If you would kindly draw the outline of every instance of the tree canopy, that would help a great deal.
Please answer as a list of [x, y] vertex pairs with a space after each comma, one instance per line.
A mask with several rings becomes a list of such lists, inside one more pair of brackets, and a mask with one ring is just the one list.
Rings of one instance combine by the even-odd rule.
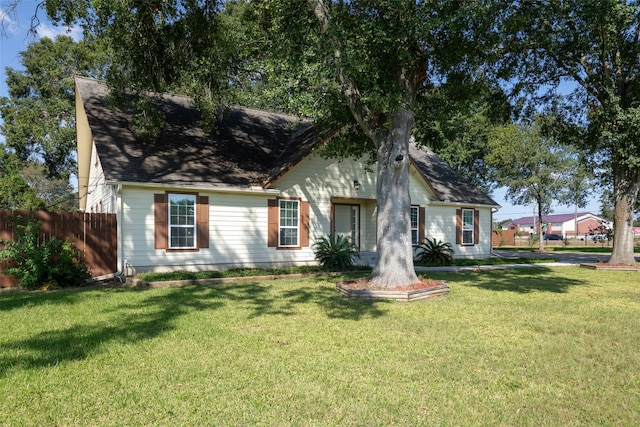
[[[552, 202], [562, 200], [562, 190], [569, 185], [570, 177], [570, 169], [573, 165], [573, 158], [557, 139], [545, 129], [549, 127], [548, 118], [539, 115], [530, 123], [507, 124], [494, 130], [489, 140], [489, 153], [486, 161], [495, 168], [496, 178], [500, 184], [507, 188], [506, 197], [518, 205], [534, 204], [537, 208], [538, 220], [538, 235], [542, 236], [541, 224], [543, 215], [549, 214]], [[539, 239], [540, 249], [543, 249], [543, 240]]]
[[75, 154], [75, 113], [73, 75], [81, 75], [99, 77], [103, 75], [103, 67], [106, 60], [106, 53], [93, 43], [82, 41], [77, 43], [67, 36], [59, 36], [54, 40], [43, 38], [30, 44], [26, 50], [20, 53], [23, 69], [17, 70], [10, 67], [6, 69], [9, 97], [0, 98], [0, 115], [3, 120], [0, 131], [5, 137], [7, 146], [24, 164], [28, 161], [36, 161], [44, 164], [48, 176], [67, 178], [76, 171]]
[[561, 82], [570, 82], [576, 85], [572, 94], [564, 99], [564, 111], [566, 118], [584, 128], [582, 138], [574, 140], [581, 148], [600, 155], [612, 177], [615, 204], [614, 213], [615, 231], [612, 256], [609, 263], [634, 264], [632, 222], [640, 184], [640, 5], [638, 1], [534, 0], [524, 2], [513, 2], [504, 10], [501, 25], [503, 43], [499, 45], [502, 70], [510, 71], [503, 75], [517, 79], [519, 85], [535, 91], [545, 86], [553, 91]]
[[17, 209], [34, 210], [42, 209], [45, 205], [43, 200], [38, 197], [35, 190], [31, 188], [20, 172], [20, 168], [15, 158], [4, 150], [0, 152], [0, 209], [19, 210]]
[[[75, 194], [69, 183], [70, 175], [77, 173], [75, 156], [76, 144], [74, 91], [73, 80], [75, 75], [102, 77], [107, 57], [105, 50], [96, 43], [86, 41], [74, 42], [69, 36], [59, 36], [54, 40], [44, 38], [30, 43], [27, 49], [20, 53], [23, 69], [6, 68], [9, 96], [0, 98], [0, 114], [2, 121], [0, 132], [6, 139], [1, 148], [7, 167], [0, 170], [0, 177], [5, 189], [7, 205], [12, 209], [57, 209], [72, 210], [76, 208]], [[25, 197], [15, 197], [16, 193], [23, 193]], [[13, 196], [6, 193], [11, 187]]]

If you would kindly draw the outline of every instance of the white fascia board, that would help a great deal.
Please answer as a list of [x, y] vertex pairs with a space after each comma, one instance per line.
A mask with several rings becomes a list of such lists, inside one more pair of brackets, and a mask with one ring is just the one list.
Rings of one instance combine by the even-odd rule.
[[152, 189], [191, 191], [201, 191], [221, 193], [251, 194], [260, 195], [276, 195], [280, 194], [280, 189], [265, 189], [259, 186], [245, 187], [221, 186], [206, 186], [171, 184], [145, 183], [120, 181], [107, 181], [106, 184], [111, 185], [117, 185], [123, 187], [142, 187]]
[[444, 201], [438, 201], [430, 200], [428, 205], [441, 206], [457, 207], [484, 208], [499, 209], [503, 206], [497, 204], [495, 205], [478, 204], [458, 202]]

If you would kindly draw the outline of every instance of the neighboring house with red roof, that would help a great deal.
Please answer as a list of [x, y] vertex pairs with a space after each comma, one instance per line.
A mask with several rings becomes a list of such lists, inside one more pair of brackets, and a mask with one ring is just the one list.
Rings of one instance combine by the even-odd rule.
[[[591, 232], [601, 225], [612, 228], [612, 222], [605, 218], [588, 212], [580, 212], [571, 214], [553, 214], [543, 216], [543, 222], [546, 226], [544, 232], [554, 234], [559, 234], [566, 238], [583, 237]], [[529, 216], [520, 218], [508, 223], [503, 224], [502, 228], [505, 230], [513, 230], [522, 232], [526, 234], [536, 234], [536, 225], [538, 221], [538, 217]]]
[[[313, 150], [318, 141], [311, 123], [290, 116], [241, 107], [227, 108], [221, 111], [212, 130], [202, 128], [201, 115], [189, 97], [164, 95], [160, 107], [166, 119], [156, 136], [141, 140], [133, 133], [132, 114], [108, 107], [106, 85], [95, 80], [76, 78], [76, 114], [80, 210], [116, 213], [118, 220], [118, 265], [123, 266], [125, 261], [137, 271], [200, 270], [242, 266], [268, 267], [272, 266], [316, 264], [312, 247], [315, 241], [330, 234], [346, 234], [360, 250], [362, 263], [372, 263], [376, 258], [376, 176], [363, 160], [345, 160], [325, 159]], [[410, 179], [412, 240], [414, 244], [428, 237], [452, 243], [456, 257], [477, 258], [490, 256], [492, 215], [499, 205], [463, 178], [432, 152], [412, 145]]]

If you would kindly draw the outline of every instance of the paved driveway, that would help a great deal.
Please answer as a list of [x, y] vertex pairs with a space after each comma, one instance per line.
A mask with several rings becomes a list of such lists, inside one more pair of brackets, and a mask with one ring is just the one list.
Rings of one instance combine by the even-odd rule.
[[610, 258], [610, 254], [577, 253], [551, 252], [545, 252], [543, 253], [531, 251], [514, 251], [494, 249], [495, 255], [508, 258], [511, 257], [537, 258], [542, 259], [557, 259], [558, 262], [574, 264], [587, 263], [594, 263], [599, 261], [606, 262]]
[[573, 253], [551, 252], [546, 252], [542, 253], [526, 250], [518, 251], [514, 251], [494, 249], [494, 255], [507, 258], [528, 258], [551, 259], [557, 260], [557, 262], [534, 264], [515, 264], [493, 265], [467, 266], [415, 267], [415, 272], [444, 271], [453, 271], [457, 272], [487, 270], [495, 270], [515, 268], [526, 268], [548, 266], [567, 266], [585, 263], [594, 263], [599, 261], [606, 262], [610, 256], [609, 254]]

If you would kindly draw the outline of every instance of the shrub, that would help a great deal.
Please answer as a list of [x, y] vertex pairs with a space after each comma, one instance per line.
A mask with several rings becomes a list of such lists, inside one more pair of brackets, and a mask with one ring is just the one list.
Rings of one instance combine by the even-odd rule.
[[315, 257], [322, 265], [326, 269], [333, 271], [339, 271], [348, 269], [354, 264], [354, 256], [359, 258], [359, 253], [357, 247], [351, 243], [347, 236], [336, 236], [330, 235], [327, 237], [323, 237], [317, 240], [313, 246]]
[[4, 269], [3, 273], [14, 276], [18, 278], [18, 286], [25, 288], [35, 288], [47, 286], [61, 287], [79, 285], [86, 279], [90, 277], [84, 264], [76, 261], [78, 253], [70, 241], [63, 241], [55, 237], [39, 242], [40, 224], [31, 217], [26, 225], [16, 224], [16, 241], [2, 241], [4, 248], [0, 249], [0, 261], [6, 262], [11, 266]]
[[427, 264], [438, 265], [451, 265], [453, 261], [453, 257], [454, 251], [451, 244], [443, 242], [439, 240], [426, 238], [424, 242], [418, 245], [416, 249], [416, 261]]

